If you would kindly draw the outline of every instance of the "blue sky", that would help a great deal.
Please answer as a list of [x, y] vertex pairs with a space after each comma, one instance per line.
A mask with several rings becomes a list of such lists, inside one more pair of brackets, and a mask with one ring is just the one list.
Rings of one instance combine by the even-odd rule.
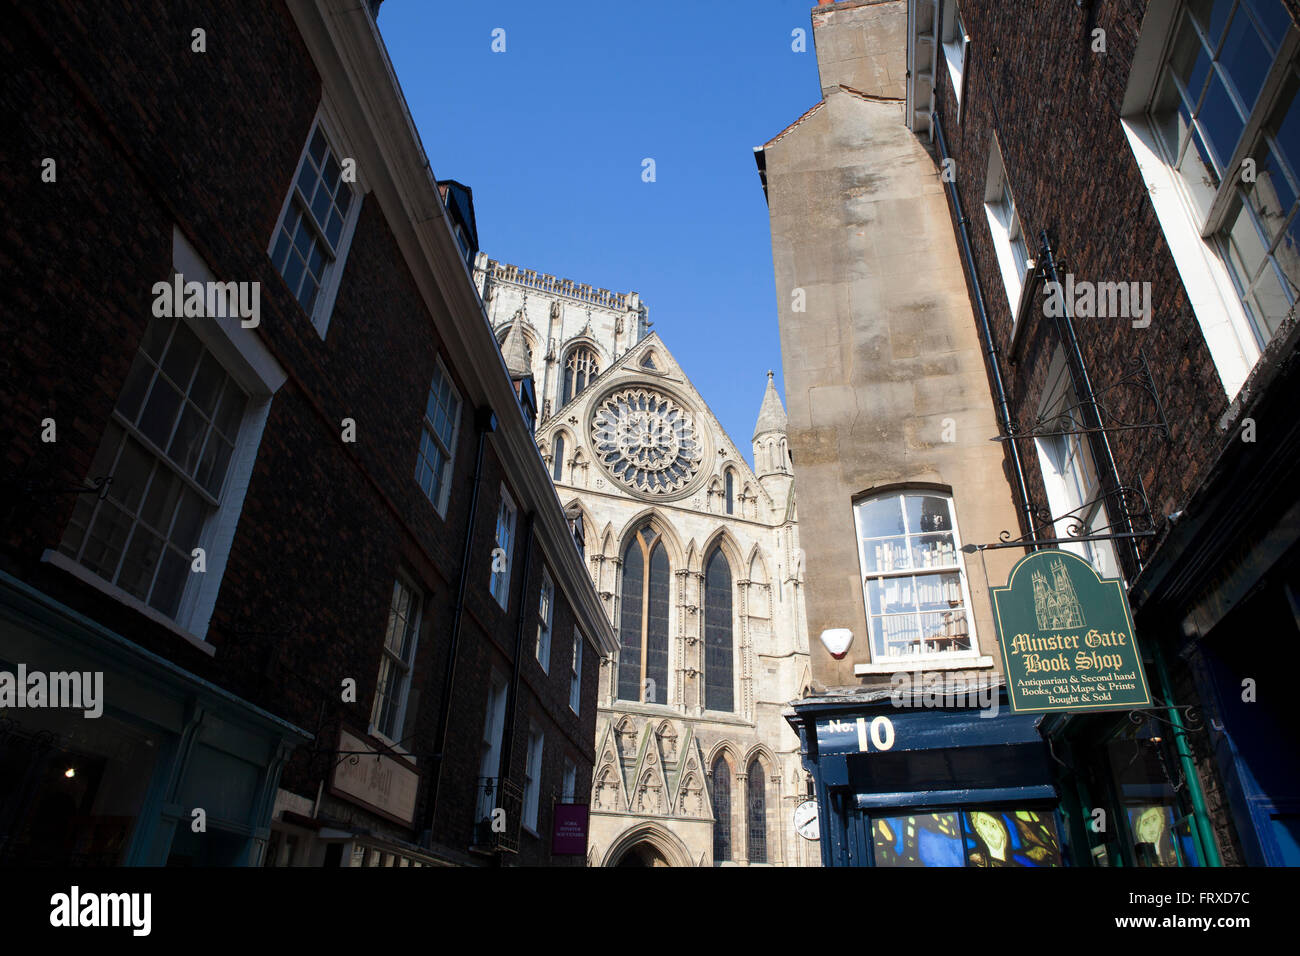
[[[819, 100], [809, 18], [810, 0], [762, 0], [726, 5], [673, 1], [440, 3], [423, 0], [385, 0], [378, 22], [436, 176], [460, 180], [473, 188], [481, 246], [493, 258], [614, 290], [639, 292], [659, 333], [747, 458], [768, 367], [781, 374], [768, 216], [752, 152]], [[792, 51], [792, 30], [805, 30], [807, 52]], [[642, 182], [642, 160], [655, 160], [656, 182]], [[505, 29], [505, 53], [491, 51], [495, 28]]]

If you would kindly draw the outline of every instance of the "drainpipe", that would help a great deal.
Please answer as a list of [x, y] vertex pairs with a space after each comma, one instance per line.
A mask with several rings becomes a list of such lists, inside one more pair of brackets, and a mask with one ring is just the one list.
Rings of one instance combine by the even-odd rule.
[[[1181, 715], [1177, 708], [1170, 706], [1167, 711], [1169, 721], [1172, 725], [1176, 749], [1193, 808], [1194, 835], [1200, 848], [1205, 865], [1211, 867], [1222, 867], [1222, 862], [1209, 819], [1209, 814], [1199, 775], [1195, 767]], [[1167, 701], [1173, 701], [1173, 688], [1162, 651], [1158, 643], [1153, 643], [1153, 657], [1162, 697]]]
[[[968, 219], [964, 214], [955, 180], [945, 183], [957, 218], [958, 230], [965, 268], [973, 288], [980, 334], [986, 358], [991, 371], [996, 410], [1000, 431], [1005, 435], [1012, 436], [1012, 421], [999, 360], [999, 350], [995, 344], [987, 314], [982, 289], [975, 266], [968, 228]], [[1033, 548], [1035, 522], [1025, 479], [1018, 443], [1012, 439], [1009, 443], [1016, 495], [1026, 529], [1032, 538], [1029, 547]], [[938, 111], [931, 113], [931, 121], [942, 159], [947, 160], [949, 156]]]
[[[1040, 233], [1041, 251], [1047, 281], [1055, 283], [1062, 305], [1061, 314], [1057, 321], [1061, 336], [1068, 350], [1072, 383], [1086, 417], [1085, 427], [1093, 430], [1089, 436], [1089, 444], [1095, 456], [1100, 459], [1100, 469], [1113, 494], [1118, 495], [1120, 484], [1119, 474], [1108, 435], [1101, 420], [1092, 384], [1064, 294], [1048, 232], [1044, 230]], [[1140, 572], [1143, 566], [1136, 538], [1131, 536], [1133, 531], [1125, 502], [1120, 498], [1115, 503], [1115, 508], [1119, 513], [1122, 531], [1130, 536], [1123, 539], [1127, 551], [1135, 569]]]
[[475, 411], [475, 423], [478, 436], [475, 467], [462, 554], [461, 569], [454, 609], [442, 691], [442, 699], [435, 738], [436, 748], [434, 752], [429, 807], [427, 818], [430, 835], [433, 830], [453, 694], [460, 633], [469, 577], [474, 528], [481, 483], [484, 452], [487, 435], [496, 430], [497, 418], [490, 407], [482, 406]]

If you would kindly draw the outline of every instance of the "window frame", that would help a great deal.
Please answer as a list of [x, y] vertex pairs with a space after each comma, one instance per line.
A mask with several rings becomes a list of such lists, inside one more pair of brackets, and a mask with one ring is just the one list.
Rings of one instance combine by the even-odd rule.
[[1011, 316], [1010, 341], [1014, 342], [1020, 329], [1020, 321], [1031, 284], [1029, 278], [1037, 263], [1030, 254], [1030, 248], [1022, 217], [1007, 175], [1004, 157], [995, 133], [991, 138], [984, 193], [984, 209]]
[[[1236, 223], [1241, 204], [1239, 170], [1244, 159], [1259, 155], [1279, 111], [1292, 76], [1292, 65], [1300, 51], [1300, 28], [1293, 24], [1279, 42], [1254, 104], [1243, 104], [1230, 75], [1219, 68], [1217, 55], [1207, 71], [1206, 83], [1223, 76], [1233, 82], [1219, 82], [1232, 104], [1248, 113], [1230, 157], [1221, 158], [1222, 170], [1207, 212], [1202, 213], [1170, 155], [1154, 111], [1189, 5], [1183, 0], [1150, 0], [1144, 17], [1121, 109], [1121, 123], [1227, 398], [1234, 398], [1262, 355], [1262, 333], [1248, 313], [1235, 271], [1229, 264], [1225, 234]], [[1243, 8], [1238, 7], [1220, 40], [1226, 40]], [[1300, 157], [1283, 157], [1297, 174]], [[1220, 161], [1211, 148], [1210, 159], [1212, 167]], [[1198, 25], [1191, 26], [1199, 41], [1203, 34]], [[1207, 85], [1195, 96], [1199, 106]], [[1191, 130], [1203, 136], [1199, 122]], [[1271, 268], [1266, 257], [1263, 268]]]
[[[454, 472], [455, 456], [464, 405], [463, 400], [441, 356], [435, 356], [434, 376], [430, 383], [426, 400], [421, 411], [421, 432], [417, 452], [415, 479], [422, 493], [433, 506], [439, 517], [445, 519]], [[448, 386], [449, 398], [453, 400], [455, 409], [448, 442], [445, 444], [428, 415], [429, 400], [435, 397], [435, 386], [440, 377]], [[430, 463], [428, 457], [424, 454], [423, 445], [426, 436], [444, 457], [440, 475], [437, 479], [438, 500], [431, 499], [420, 482], [423, 465]]]
[[568, 804], [575, 803], [577, 798], [577, 763], [567, 753], [564, 759], [564, 764], [562, 781], [561, 802]]
[[942, 6], [939, 41], [940, 53], [944, 58], [954, 90], [954, 97], [957, 107], [957, 122], [960, 123], [965, 89], [965, 80], [969, 58], [970, 36], [966, 33], [957, 0], [942, 0]]
[[[898, 669], [922, 664], [941, 665], [951, 662], [960, 667], [983, 666], [992, 661], [981, 654], [967, 570], [963, 554], [954, 496], [950, 491], [923, 487], [906, 486], [877, 490], [855, 497], [852, 502], [853, 519], [859, 560], [859, 574], [867, 636], [867, 647], [870, 663], [855, 665], [855, 674], [868, 673], [881, 668]], [[868, 586], [870, 581], [939, 576], [958, 573], [967, 629], [969, 648], [965, 649], [891, 656], [876, 653], [870, 596]], [[870, 541], [862, 536], [862, 507], [872, 502], [893, 498], [899, 502], [904, 520], [903, 539], [936, 532], [912, 531], [906, 526], [907, 514], [905, 499], [910, 496], [939, 498], [947, 502], [953, 546], [953, 563], [925, 568], [910, 567], [885, 571], [867, 571], [866, 549]], [[918, 611], [917, 617], [930, 612]], [[869, 540], [883, 540], [879, 535]], [[895, 538], [900, 536], [891, 535], [884, 538]]]
[[[282, 229], [287, 230], [286, 219], [297, 204], [301, 204], [318, 239], [328, 243], [321, 226], [316, 222], [307, 197], [300, 197], [298, 181], [317, 130], [321, 131], [328, 151], [340, 164], [343, 159], [357, 159], [355, 183], [340, 182], [340, 186], [349, 188], [353, 197], [345, 214], [338, 242], [333, 251], [333, 257], [326, 263], [311, 312], [304, 310], [321, 339], [325, 339], [363, 201], [370, 190], [363, 179], [361, 162], [345, 136], [330, 104], [322, 99], [305, 138], [283, 199], [266, 251], [275, 273], [283, 280], [283, 275], [274, 262], [274, 252]], [[295, 291], [288, 289], [287, 280], [285, 286], [297, 306], [301, 308]]]
[[[403, 588], [409, 592], [412, 606], [416, 609], [412, 619], [408, 618], [409, 641], [408, 658], [405, 662], [390, 650], [386, 639], [380, 650], [381, 657], [368, 729], [369, 733], [399, 750], [403, 750], [400, 735], [405, 726], [415, 667], [415, 660], [424, 619], [425, 596], [422, 590], [403, 569], [396, 572], [393, 598], [397, 598], [397, 588]], [[391, 734], [380, 727], [378, 709], [382, 692], [380, 682], [384, 673], [384, 661], [395, 661], [401, 672], [400, 699], [397, 704]], [[390, 602], [389, 615], [391, 619], [395, 609]]]
[[[736, 704], [740, 697], [739, 692], [740, 670], [737, 666], [736, 647], [738, 597], [738, 583], [732, 563], [720, 543], [715, 543], [708, 550], [701, 565], [701, 592], [700, 597], [701, 643], [703, 649], [701, 673], [701, 708], [704, 712], [733, 716], [737, 714]], [[716, 555], [724, 562], [728, 580], [728, 648], [731, 661], [730, 672], [730, 707], [725, 709], [710, 705], [709, 693], [710, 681], [708, 657], [709, 645], [708, 622], [709, 601], [708, 596], [708, 571]]]
[[[503, 482], [500, 487], [501, 496], [494, 536], [494, 555], [496, 547], [505, 551], [505, 566], [503, 571], [490, 570], [489, 591], [503, 610], [507, 610], [509, 603], [509, 590], [517, 526], [518, 508]], [[505, 541], [501, 540], [503, 529], [505, 530]]]
[[573, 636], [574, 641], [570, 675], [569, 702], [570, 708], [575, 715], [580, 715], [581, 699], [581, 675], [583, 652], [583, 637], [581, 631], [575, 626]]
[[530, 721], [525, 766], [525, 780], [523, 798], [522, 826], [536, 837], [538, 831], [542, 772], [544, 764], [544, 752], [545, 734], [536, 723]]
[[544, 673], [549, 674], [553, 625], [555, 588], [548, 568], [543, 564], [542, 579], [539, 589], [539, 616], [535, 650], [535, 656]]
[[[195, 546], [205, 548], [206, 573], [189, 575], [175, 616], [168, 616], [64, 553], [58, 545], [43, 552], [40, 561], [57, 567], [185, 639], [208, 655], [216, 654], [206, 637], [223, 578], [273, 398], [288, 376], [253, 328], [244, 328], [239, 315], [182, 317], [175, 320], [184, 323], [230, 378], [249, 396], [235, 433], [234, 445], [220, 492], [205, 515]], [[214, 283], [218, 279], [178, 226], [172, 225], [173, 274], [179, 273], [186, 282]], [[112, 421], [121, 428], [115, 402]], [[151, 455], [157, 453], [150, 442], [144, 445]], [[89, 488], [95, 475], [87, 475], [84, 484]], [[175, 469], [165, 453], [166, 467]]]

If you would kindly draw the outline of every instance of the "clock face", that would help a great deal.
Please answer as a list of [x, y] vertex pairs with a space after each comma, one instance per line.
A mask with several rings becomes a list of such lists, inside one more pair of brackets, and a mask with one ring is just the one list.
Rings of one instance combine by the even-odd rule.
[[702, 456], [694, 422], [688, 413], [670, 397], [650, 389], [635, 387], [614, 392], [599, 403], [592, 417], [592, 440], [596, 455], [610, 475], [630, 488], [642, 493], [669, 494], [682, 491], [700, 471]]
[[796, 831], [804, 838], [810, 840], [817, 840], [819, 836], [819, 829], [818, 808], [815, 800], [807, 800], [800, 804], [794, 811], [794, 823]]

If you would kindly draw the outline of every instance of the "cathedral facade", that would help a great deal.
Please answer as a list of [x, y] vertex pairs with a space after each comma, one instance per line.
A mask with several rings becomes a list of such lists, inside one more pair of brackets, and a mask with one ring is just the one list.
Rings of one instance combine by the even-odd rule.
[[568, 513], [582, 515], [586, 564], [619, 638], [619, 653], [601, 664], [596, 762], [590, 793], [590, 866], [817, 865], [818, 846], [794, 832], [793, 810], [809, 796], [797, 738], [781, 714], [808, 686], [808, 646], [795, 501], [785, 414], [769, 373], [752, 442], [755, 467], [751, 468], [649, 323], [647, 310], [635, 293], [620, 294], [497, 262], [479, 254], [473, 273], [512, 376], [533, 381], [539, 414], [537, 442]]

